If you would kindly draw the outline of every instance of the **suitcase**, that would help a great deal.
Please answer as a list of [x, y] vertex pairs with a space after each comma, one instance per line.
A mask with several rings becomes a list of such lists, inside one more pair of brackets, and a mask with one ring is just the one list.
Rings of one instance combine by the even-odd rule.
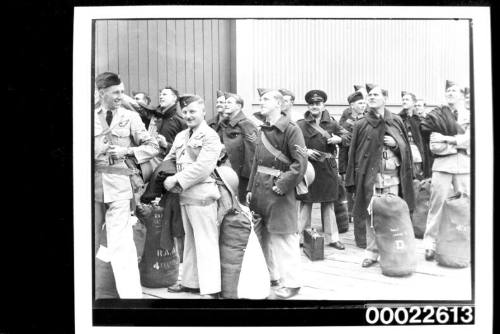
[[304, 252], [311, 261], [324, 260], [324, 237], [320, 234], [314, 229], [306, 229], [303, 233], [304, 240], [303, 244], [303, 248]]

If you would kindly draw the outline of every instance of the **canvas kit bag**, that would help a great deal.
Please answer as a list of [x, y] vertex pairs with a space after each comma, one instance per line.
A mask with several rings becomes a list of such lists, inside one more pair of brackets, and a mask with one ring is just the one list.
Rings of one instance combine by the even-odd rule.
[[376, 242], [380, 257], [380, 264], [383, 274], [389, 276], [407, 276], [412, 274], [416, 269], [416, 244], [408, 207], [406, 202], [398, 196], [390, 193], [384, 194], [374, 194], [368, 208], [371, 219], [370, 228], [374, 229], [376, 238]]
[[164, 208], [159, 205], [159, 197], [150, 204], [140, 204], [144, 211], [143, 216], [139, 217], [145, 222], [147, 230], [144, 250], [142, 260], [139, 265], [141, 282], [142, 285], [149, 288], [157, 288], [168, 287], [176, 283], [179, 275], [179, 258], [175, 246], [170, 250], [162, 248], [160, 245], [162, 230], [162, 220], [164, 212]]
[[464, 193], [458, 193], [453, 196], [445, 200], [441, 217], [443, 217], [439, 228], [438, 236], [436, 242], [436, 258], [438, 263], [443, 266], [455, 268], [464, 268], [470, 266], [470, 197]]

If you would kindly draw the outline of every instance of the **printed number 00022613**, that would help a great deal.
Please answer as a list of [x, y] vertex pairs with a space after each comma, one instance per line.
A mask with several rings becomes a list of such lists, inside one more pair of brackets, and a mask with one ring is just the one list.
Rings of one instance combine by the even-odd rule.
[[409, 306], [387, 307], [379, 307], [371, 306], [366, 309], [365, 318], [367, 324], [374, 325], [383, 325], [408, 324], [412, 325], [417, 324], [474, 324], [474, 307], [470, 305], [464, 306]]

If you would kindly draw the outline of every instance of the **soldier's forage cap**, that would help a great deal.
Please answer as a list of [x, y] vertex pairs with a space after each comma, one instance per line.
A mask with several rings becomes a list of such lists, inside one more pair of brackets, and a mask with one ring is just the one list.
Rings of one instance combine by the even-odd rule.
[[417, 99], [415, 94], [407, 91], [401, 91], [401, 95], [402, 99], [405, 95], [410, 95], [412, 97], [413, 101], [416, 101]]
[[231, 97], [235, 99], [236, 101], [236, 103], [240, 104], [243, 108], [244, 104], [244, 102], [242, 98], [238, 94], [227, 92], [225, 92], [224, 95], [226, 100]]
[[459, 87], [461, 92], [465, 94], [466, 90], [467, 89], [456, 82], [451, 80], [446, 80], [445, 89], [446, 90], [451, 87], [453, 86], [457, 86]]
[[119, 76], [117, 74], [110, 72], [105, 72], [100, 74], [96, 77], [95, 82], [97, 89], [104, 89], [109, 87], [112, 86], [121, 84], [121, 80]]
[[314, 102], [326, 102], [327, 98], [327, 94], [324, 91], [320, 90], [311, 90], [305, 94], [305, 101], [309, 104], [313, 103]]
[[347, 99], [349, 104], [352, 103], [357, 102], [355, 101], [362, 100], [364, 98], [362, 92], [358, 91], [356, 91], [348, 96]]
[[378, 87], [381, 89], [382, 93], [385, 97], [388, 97], [388, 91], [384, 89], [382, 89], [379, 85], [375, 84], [366, 83], [366, 89], [367, 93], [368, 93], [375, 88]]
[[183, 108], [194, 102], [202, 100], [202, 98], [201, 97], [197, 95], [186, 94], [179, 97], [179, 103], [181, 108]]
[[355, 85], [353, 86], [355, 91], [359, 91], [360, 89], [365, 88], [361, 85]]
[[287, 89], [279, 89], [278, 91], [284, 96], [291, 96], [292, 100], [295, 100], [295, 96], [293, 92]]
[[221, 90], [217, 90], [216, 94], [217, 98], [218, 98], [225, 95], [223, 91]]
[[265, 94], [273, 90], [265, 88], [257, 88], [258, 93], [261, 98], [264, 94]]

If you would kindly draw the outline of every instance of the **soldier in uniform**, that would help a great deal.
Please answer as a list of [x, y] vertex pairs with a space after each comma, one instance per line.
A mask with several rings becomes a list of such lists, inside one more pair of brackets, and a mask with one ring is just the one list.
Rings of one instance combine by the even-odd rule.
[[420, 118], [417, 114], [415, 106], [417, 100], [416, 95], [410, 92], [403, 91], [401, 92], [403, 109], [399, 114], [406, 128], [410, 142], [410, 147], [412, 151], [414, 175], [414, 177], [420, 180], [424, 178], [430, 177], [430, 166], [428, 166], [425, 157], [422, 138], [420, 131]]
[[225, 116], [224, 117], [225, 105], [225, 95], [223, 91], [219, 90], [217, 90], [216, 95], [216, 103], [215, 107], [216, 115], [212, 119], [208, 121], [208, 125], [213, 129], [220, 135], [220, 125]]
[[219, 129], [219, 134], [227, 152], [231, 166], [236, 172], [239, 178], [238, 195], [239, 200], [244, 202], [246, 197], [247, 188], [258, 136], [257, 128], [254, 123], [247, 118], [242, 109], [244, 104], [243, 100], [239, 95], [231, 93], [225, 93], [225, 104], [224, 119], [221, 123]]
[[378, 261], [378, 250], [376, 244], [374, 231], [370, 224], [367, 210], [374, 191], [378, 193], [392, 193], [400, 196], [407, 202], [410, 212], [414, 209], [414, 194], [412, 181], [413, 177], [411, 152], [405, 127], [400, 117], [391, 113], [385, 106], [387, 92], [377, 85], [367, 84], [368, 100], [368, 109], [364, 117], [356, 122], [353, 129], [346, 176], [346, 188], [350, 188], [350, 192], [355, 192], [355, 200], [353, 213], [355, 218], [366, 222], [366, 244], [365, 256], [362, 262], [362, 267], [369, 267]]
[[300, 201], [300, 232], [311, 226], [312, 203], [321, 203], [321, 216], [323, 228], [325, 235], [325, 242], [335, 249], [344, 250], [345, 246], [341, 243], [334, 208], [334, 201], [338, 199], [339, 180], [336, 160], [337, 144], [348, 145], [350, 134], [339, 126], [326, 109], [324, 104], [327, 99], [326, 93], [320, 90], [311, 90], [305, 96], [305, 100], [308, 104], [308, 109], [303, 118], [296, 123], [300, 128], [304, 137], [309, 159], [315, 171], [315, 181], [309, 186], [308, 193], [297, 196]]
[[168, 86], [160, 91], [158, 108], [154, 112], [147, 130], [158, 139], [161, 150], [158, 158], [161, 162], [169, 151], [175, 138], [178, 133], [187, 128], [186, 121], [179, 115], [177, 111], [179, 107], [179, 94], [177, 90], [172, 87]]
[[427, 112], [426, 111], [426, 104], [424, 99], [418, 98], [415, 103], [416, 114], [418, 115], [421, 121], [425, 118]]
[[[353, 127], [355, 122], [363, 117], [366, 109], [366, 102], [361, 89], [359, 89], [348, 96], [347, 100], [349, 104], [349, 106], [343, 113], [339, 121], [339, 124], [352, 135]], [[355, 242], [358, 247], [365, 248], [366, 244], [365, 236], [366, 234], [365, 221], [354, 221], [352, 213], [354, 201], [354, 194], [346, 191], [346, 195], [348, 207], [349, 220], [354, 223], [354, 229]], [[339, 167], [339, 173], [345, 186], [345, 177], [348, 161], [349, 146], [341, 145], [339, 151], [338, 159]]]
[[289, 120], [293, 119], [291, 118], [292, 108], [295, 100], [295, 96], [293, 92], [287, 89], [279, 89], [279, 91], [282, 95], [284, 100], [283, 110], [282, 112], [286, 114]]
[[[266, 118], [266, 122], [261, 126], [261, 139], [257, 145], [248, 187], [247, 201], [254, 212], [262, 216], [262, 223], [255, 227], [257, 235], [261, 241], [273, 284], [277, 284], [280, 279], [282, 286], [275, 291], [277, 298], [285, 299], [294, 296], [299, 292], [301, 286], [300, 273], [301, 275], [300, 263], [301, 259], [298, 230], [296, 188], [303, 178], [307, 167], [307, 155], [303, 136], [298, 126], [292, 122], [282, 113], [283, 97], [279, 91], [258, 89], [261, 100], [261, 114]], [[283, 154], [286, 158], [279, 156]]]
[[180, 96], [180, 104], [183, 115], [188, 127], [177, 135], [170, 151], [164, 160], [172, 160], [176, 162], [177, 170], [176, 174], [165, 179], [164, 186], [168, 191], [180, 193], [181, 212], [185, 233], [182, 274], [182, 282], [168, 288], [168, 292], [195, 292], [199, 291], [203, 298], [216, 298], [221, 289], [221, 280], [219, 246], [219, 235], [217, 221], [217, 200], [221, 197], [214, 179], [210, 176], [215, 168], [222, 149], [222, 145], [216, 132], [208, 126], [204, 118], [206, 113], [204, 102], [201, 97], [194, 95]]
[[138, 163], [146, 162], [158, 153], [158, 143], [147, 131], [138, 114], [120, 107], [125, 87], [116, 73], [106, 72], [96, 76], [96, 86], [98, 90], [101, 103], [100, 107], [95, 110], [94, 125], [95, 201], [95, 250], [97, 250], [101, 237], [100, 233], [105, 223], [107, 247], [98, 250], [97, 257], [106, 262], [111, 262], [117, 290], [120, 298], [142, 298], [136, 250], [129, 221], [131, 213], [131, 201], [135, 189], [132, 188], [130, 176], [133, 172], [126, 163], [126, 159], [134, 159]]
[[435, 257], [436, 241], [444, 203], [452, 188], [454, 192], [462, 192], [470, 195], [470, 111], [466, 108], [465, 99], [465, 89], [454, 82], [447, 80], [445, 88], [445, 97], [447, 101], [447, 105], [436, 108], [429, 113], [421, 124], [422, 133], [424, 138], [424, 142], [428, 142], [430, 150], [434, 155], [434, 161], [432, 165], [432, 172], [430, 205], [424, 237], [425, 253], [425, 259], [431, 262]]

